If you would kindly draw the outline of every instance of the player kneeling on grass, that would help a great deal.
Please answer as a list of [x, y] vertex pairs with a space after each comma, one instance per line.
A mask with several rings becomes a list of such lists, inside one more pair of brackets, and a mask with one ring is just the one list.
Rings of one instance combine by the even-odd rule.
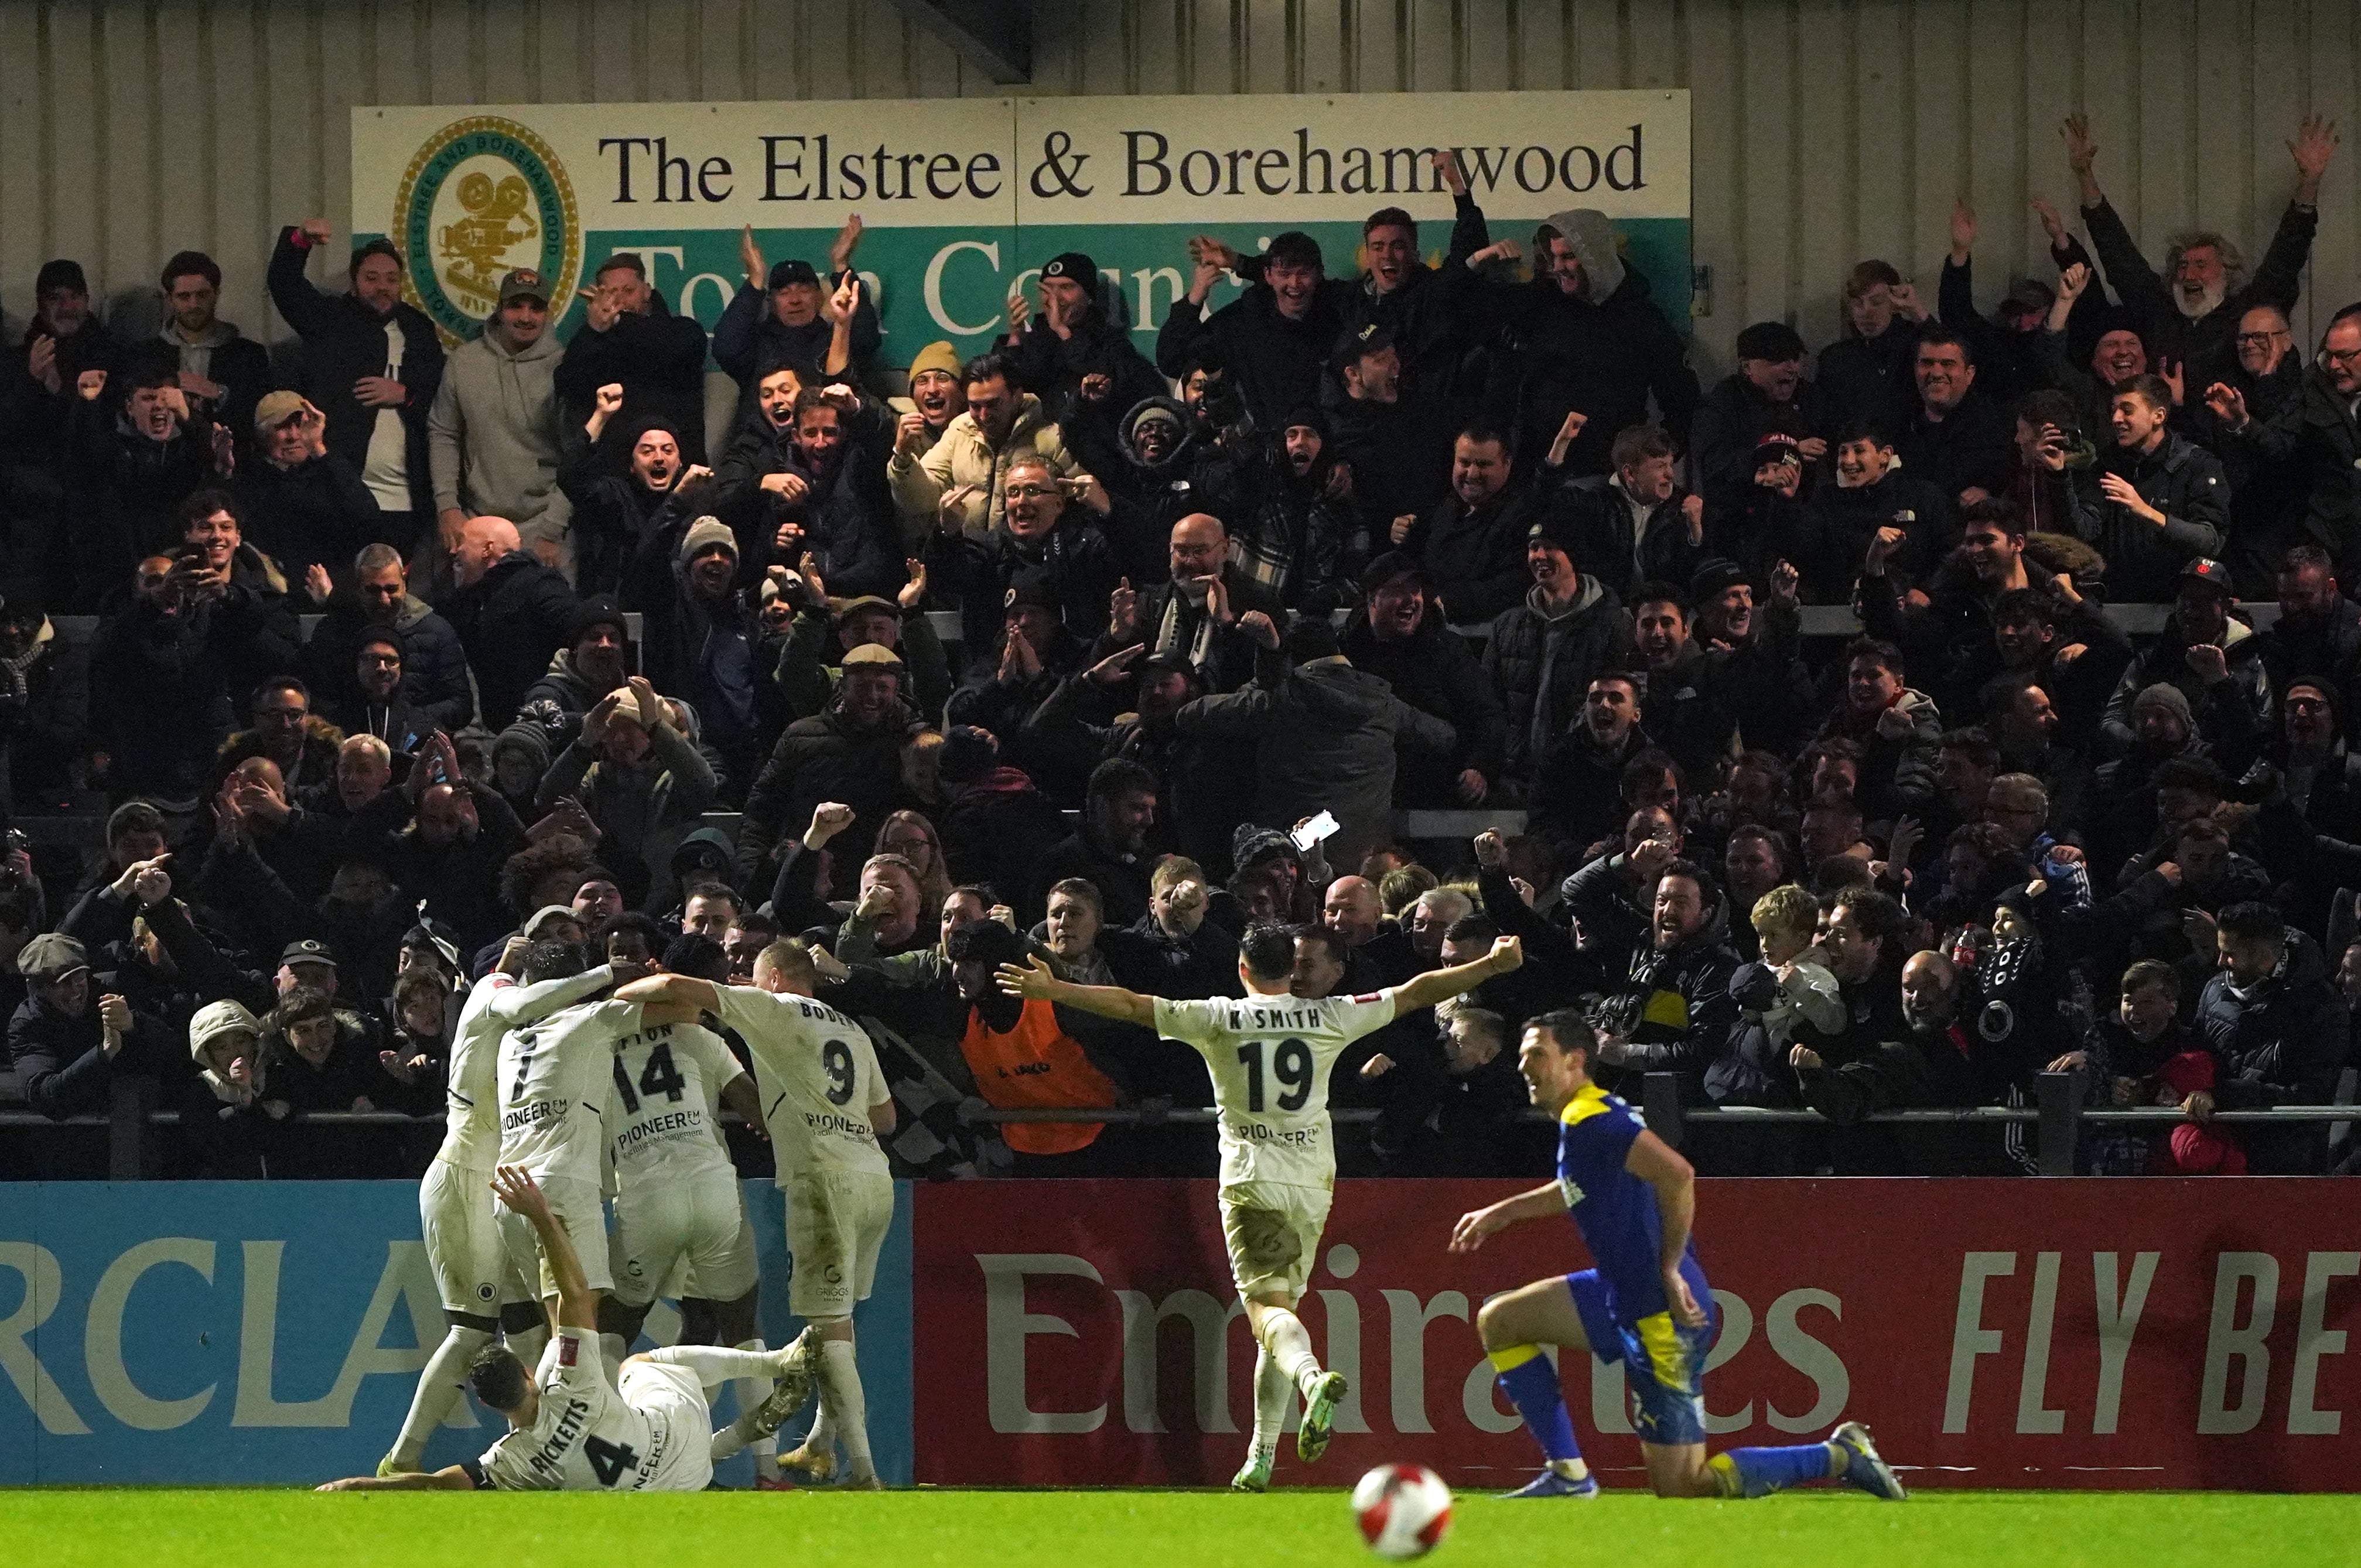
[[1521, 1221], [1568, 1211], [1594, 1259], [1593, 1268], [1532, 1283], [1488, 1300], [1478, 1312], [1478, 1331], [1499, 1383], [1542, 1446], [1547, 1464], [1543, 1475], [1510, 1497], [1595, 1497], [1598, 1490], [1576, 1447], [1556, 1367], [1542, 1351], [1544, 1344], [1575, 1353], [1589, 1350], [1626, 1368], [1651, 1486], [1663, 1497], [1752, 1497], [1819, 1480], [1839, 1480], [1884, 1500], [1902, 1500], [1905, 1492], [1860, 1422], [1844, 1422], [1823, 1443], [1741, 1448], [1708, 1459], [1700, 1375], [1716, 1327], [1712, 1296], [1691, 1242], [1696, 1188], [1690, 1164], [1651, 1132], [1626, 1102], [1601, 1090], [1587, 1075], [1595, 1035], [1579, 1013], [1562, 1009], [1528, 1023], [1518, 1059], [1532, 1102], [1559, 1122], [1558, 1181], [1461, 1216], [1449, 1245], [1454, 1253], [1473, 1253], [1491, 1234]]
[[500, 1201], [528, 1223], [538, 1236], [558, 1299], [556, 1328], [535, 1378], [504, 1345], [482, 1352], [468, 1370], [468, 1384], [480, 1400], [508, 1419], [511, 1431], [478, 1459], [433, 1472], [349, 1478], [325, 1484], [319, 1490], [426, 1489], [703, 1490], [713, 1476], [708, 1452], [711, 1415], [703, 1392], [706, 1383], [761, 1375], [783, 1380], [772, 1402], [792, 1409], [803, 1396], [787, 1382], [797, 1374], [794, 1351], [760, 1353], [708, 1346], [675, 1346], [629, 1356], [612, 1384], [604, 1374], [596, 1319], [598, 1300], [569, 1238], [532, 1175], [518, 1166], [502, 1166], [490, 1182]]
[[[878, 1488], [865, 1427], [865, 1400], [855, 1360], [853, 1310], [872, 1291], [880, 1251], [892, 1223], [895, 1197], [889, 1168], [877, 1138], [895, 1127], [895, 1109], [869, 1038], [857, 1022], [812, 998], [818, 977], [812, 952], [797, 940], [781, 938], [766, 947], [754, 961], [752, 986], [721, 985], [683, 974], [663, 973], [635, 981], [617, 992], [619, 1001], [711, 1014], [740, 1033], [751, 1055], [784, 1198], [790, 1259], [789, 1310], [807, 1320], [820, 1394], [818, 1418], [802, 1446], [778, 1458], [780, 1470], [813, 1483], [829, 1480], [836, 1471], [836, 1442], [844, 1442], [848, 1487]], [[795, 1407], [780, 1407], [780, 1394], [728, 1430], [735, 1435], [750, 1421], [775, 1430]], [[717, 1434], [717, 1457], [730, 1438]]]

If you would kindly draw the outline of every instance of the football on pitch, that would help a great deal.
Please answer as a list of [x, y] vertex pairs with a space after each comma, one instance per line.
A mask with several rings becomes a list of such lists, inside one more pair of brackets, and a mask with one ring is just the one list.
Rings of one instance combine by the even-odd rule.
[[1359, 1530], [1369, 1548], [1382, 1557], [1398, 1561], [1424, 1555], [1443, 1540], [1450, 1521], [1452, 1495], [1447, 1486], [1432, 1471], [1416, 1464], [1390, 1464], [1370, 1470], [1361, 1477], [1353, 1493], [1352, 1502]]

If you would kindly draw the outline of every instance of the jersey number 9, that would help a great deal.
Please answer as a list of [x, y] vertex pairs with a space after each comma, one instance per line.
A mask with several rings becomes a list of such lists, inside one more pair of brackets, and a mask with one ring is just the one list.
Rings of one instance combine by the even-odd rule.
[[[1270, 1062], [1271, 1073], [1282, 1087], [1276, 1104], [1279, 1111], [1290, 1113], [1301, 1110], [1311, 1096], [1313, 1076], [1313, 1059], [1309, 1046], [1301, 1039], [1290, 1038], [1279, 1042]], [[1264, 1054], [1267, 1042], [1252, 1041], [1240, 1047], [1237, 1056], [1246, 1073], [1249, 1113], [1260, 1113], [1265, 1110], [1266, 1093]]]
[[845, 1042], [830, 1040], [825, 1043], [822, 1053], [823, 1065], [829, 1080], [827, 1097], [832, 1104], [845, 1106], [851, 1099], [855, 1085], [855, 1069], [851, 1047]]

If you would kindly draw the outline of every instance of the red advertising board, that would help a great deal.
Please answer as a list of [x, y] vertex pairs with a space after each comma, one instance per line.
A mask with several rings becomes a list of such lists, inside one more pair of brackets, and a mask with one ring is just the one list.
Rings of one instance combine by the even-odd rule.
[[[1706, 1180], [1698, 1190], [1697, 1245], [1724, 1315], [1705, 1385], [1713, 1445], [1809, 1442], [1845, 1418], [1864, 1420], [1913, 1486], [2353, 1489], [2361, 1419], [2361, 1345], [2346, 1346], [2361, 1308], [2361, 1184], [2324, 1179]], [[914, 1342], [918, 1481], [945, 1484], [1205, 1486], [1225, 1483], [1246, 1448], [1255, 1351], [1229, 1280], [1212, 1182], [1141, 1181], [932, 1184], [916, 1190]], [[1452, 1257], [1443, 1245], [1458, 1214], [1516, 1189], [1491, 1182], [1387, 1180], [1341, 1182], [1301, 1313], [1323, 1359], [1354, 1384], [1328, 1460], [1307, 1475], [1282, 1445], [1280, 1480], [1341, 1485], [1379, 1461], [1419, 1461], [1463, 1486], [1501, 1486], [1538, 1464], [1532, 1442], [1495, 1390], [1472, 1321], [1487, 1295], [1588, 1263], [1572, 1224], [1554, 1219], [1504, 1233], [1474, 1256]], [[1620, 1371], [1583, 1355], [1560, 1366], [1586, 1452], [1611, 1486], [1642, 1483]]]

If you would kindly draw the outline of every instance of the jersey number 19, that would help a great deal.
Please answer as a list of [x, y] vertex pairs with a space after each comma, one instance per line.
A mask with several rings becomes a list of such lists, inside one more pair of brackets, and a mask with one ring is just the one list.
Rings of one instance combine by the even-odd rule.
[[[1301, 1039], [1290, 1038], [1279, 1042], [1270, 1060], [1270, 1069], [1282, 1089], [1276, 1104], [1279, 1111], [1290, 1113], [1301, 1111], [1310, 1098], [1313, 1080], [1313, 1061], [1310, 1047]], [[1249, 1113], [1260, 1113], [1266, 1109], [1265, 1041], [1252, 1041], [1239, 1047], [1237, 1057], [1246, 1070]]]

